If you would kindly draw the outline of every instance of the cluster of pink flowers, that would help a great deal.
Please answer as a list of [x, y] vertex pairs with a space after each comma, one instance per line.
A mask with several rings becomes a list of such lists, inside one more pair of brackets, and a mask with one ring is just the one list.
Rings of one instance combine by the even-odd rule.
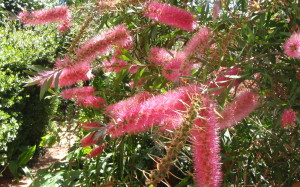
[[296, 118], [297, 114], [296, 113], [293, 109], [286, 109], [285, 111], [284, 109], [281, 119], [281, 125], [283, 128], [291, 126], [295, 126], [295, 123], [297, 119]]
[[296, 32], [292, 34], [289, 39], [285, 42], [283, 46], [285, 54], [290, 57], [295, 58], [299, 58], [300, 56], [300, 32]]
[[216, 105], [206, 97], [202, 97], [202, 106], [198, 113], [199, 117], [194, 122], [192, 133], [192, 137], [193, 159], [195, 175], [195, 179], [199, 187], [205, 186], [208, 187], [216, 187], [221, 185], [222, 176], [221, 171], [221, 162], [219, 140], [218, 133], [218, 129], [217, 116], [215, 111], [216, 109]]
[[93, 87], [83, 87], [79, 88], [73, 88], [64, 90], [61, 92], [61, 96], [66, 99], [76, 99], [76, 103], [81, 106], [94, 108], [98, 109], [103, 106], [104, 106], [106, 102], [105, 101], [102, 97], [94, 96], [95, 94], [95, 88]]
[[28, 24], [43, 24], [57, 22], [62, 22], [58, 29], [60, 32], [65, 33], [67, 29], [68, 30], [71, 25], [71, 14], [67, 6], [63, 6], [59, 7], [56, 7], [52, 9], [49, 10], [43, 9], [30, 12], [26, 11], [20, 12], [18, 15], [18, 17], [23, 23]]
[[221, 1], [215, 1], [213, 9], [213, 18], [214, 22], [219, 16], [219, 13], [222, 7], [222, 5]]
[[192, 13], [180, 8], [161, 3], [155, 2], [147, 2], [145, 5], [144, 12], [145, 10], [145, 15], [151, 19], [169, 25], [173, 27], [178, 28], [189, 31], [193, 31], [196, 27], [196, 21]]
[[209, 47], [210, 37], [210, 30], [207, 28], [202, 28], [194, 35], [184, 47], [182, 51], [170, 51], [170, 52], [163, 48], [154, 47], [150, 49], [149, 60], [155, 64], [163, 68], [163, 74], [167, 80], [173, 81], [177, 80], [179, 76], [189, 76], [191, 72], [194, 68], [194, 64], [192, 60], [189, 59], [194, 56], [198, 57]]
[[181, 124], [185, 113], [189, 107], [192, 96], [200, 91], [199, 87], [192, 85], [194, 86], [182, 87], [176, 90], [170, 91], [164, 94], [158, 95], [150, 98], [150, 94], [146, 92], [137, 95], [132, 98], [128, 99], [107, 107], [105, 112], [113, 119], [108, 132], [113, 137], [117, 137], [123, 135], [127, 133], [134, 134], [144, 131], [154, 126], [158, 126], [161, 130], [169, 129], [173, 129]]

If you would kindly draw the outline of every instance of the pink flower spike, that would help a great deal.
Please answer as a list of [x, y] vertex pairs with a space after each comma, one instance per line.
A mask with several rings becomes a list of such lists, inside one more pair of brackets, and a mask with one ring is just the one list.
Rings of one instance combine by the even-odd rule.
[[292, 109], [286, 109], [285, 111], [284, 109], [281, 119], [281, 124], [282, 128], [285, 128], [291, 126], [295, 126], [295, 123], [297, 119], [296, 118], [296, 112]]
[[178, 79], [180, 75], [180, 72], [179, 71], [182, 63], [181, 59], [177, 58], [174, 59], [164, 65], [162, 74], [166, 77], [167, 80], [174, 81]]
[[81, 127], [82, 128], [85, 130], [89, 130], [95, 128], [100, 127], [103, 125], [98, 123], [99, 122], [95, 122], [89, 123], [91, 122], [86, 122], [82, 124]]
[[114, 46], [125, 47], [131, 44], [133, 40], [129, 32], [124, 25], [118, 25], [113, 28], [108, 30], [102, 34], [94, 37], [89, 40], [80, 46], [78, 50], [76, 50], [76, 59], [79, 59], [79, 61], [84, 61], [89, 63], [94, 61], [95, 60], [97, 56], [101, 56], [108, 52]]
[[191, 57], [195, 56], [198, 57], [197, 55], [202, 54], [209, 48], [211, 39], [210, 35], [211, 33], [210, 29], [209, 29], [205, 27], [201, 29], [188, 41], [188, 43], [184, 46], [183, 50], [186, 55], [186, 56]]
[[75, 102], [78, 104], [82, 106], [87, 107], [93, 108], [100, 109], [101, 106], [105, 106], [103, 105], [107, 102], [101, 97], [91, 96], [86, 96], [88, 97], [78, 98], [79, 99]]
[[[157, 65], [162, 65], [171, 60], [176, 54], [176, 53], [177, 52], [171, 51], [171, 54], [170, 54], [167, 50], [163, 48], [154, 47], [150, 49], [149, 60]], [[173, 54], [173, 55], [174, 56], [170, 55]]]
[[293, 33], [289, 39], [285, 42], [283, 46], [285, 54], [290, 57], [295, 58], [299, 58], [300, 56], [300, 32], [296, 32], [294, 33]]
[[215, 1], [213, 9], [213, 18], [214, 22], [219, 16], [219, 13], [222, 7], [221, 1], [217, 0], [218, 1]]
[[18, 17], [23, 23], [28, 24], [42, 24], [56, 22], [66, 20], [68, 16], [69, 12], [68, 7], [66, 6], [62, 6], [60, 7], [56, 7], [52, 9], [49, 10], [43, 9], [30, 12], [25, 11], [18, 14]]
[[[62, 72], [59, 78], [59, 86], [70, 86], [81, 81], [85, 81], [90, 79], [94, 77], [93, 76], [91, 73], [91, 71], [90, 64], [85, 62], [80, 62], [76, 64], [75, 65], [66, 67], [63, 70], [62, 68]], [[51, 86], [54, 87], [54, 84]]]
[[151, 19], [168, 25], [173, 27], [182, 29], [188, 31], [193, 31], [196, 27], [196, 21], [192, 13], [180, 8], [161, 3], [155, 2], [147, 2], [145, 5], [145, 10], [144, 8], [145, 15]]
[[118, 72], [122, 70], [123, 69], [128, 68], [129, 65], [128, 64], [125, 60], [119, 59], [118, 57], [114, 56], [109, 60], [111, 61], [104, 60], [103, 63], [104, 66], [104, 70], [108, 72]]
[[218, 124], [219, 122], [219, 127], [221, 130], [229, 127], [244, 119], [246, 117], [259, 105], [258, 97], [259, 96], [251, 91], [252, 90], [247, 89], [243, 89], [245, 90], [239, 92], [233, 102], [228, 105], [221, 113], [222, 118], [219, 119]]
[[71, 20], [69, 19], [67, 19], [61, 23], [58, 27], [59, 28], [57, 28], [59, 32], [63, 34], [67, 32], [66, 31], [71, 27]]
[[193, 159], [195, 175], [195, 179], [198, 187], [217, 187], [221, 186], [222, 177], [221, 166], [220, 147], [219, 142], [217, 120], [217, 116], [215, 112], [216, 105], [203, 96], [202, 105], [203, 106], [198, 113], [200, 117], [195, 120], [192, 132], [192, 141]]
[[61, 96], [65, 99], [69, 99], [82, 98], [90, 96], [93, 96], [95, 93], [95, 88], [93, 87], [79, 87], [81, 88], [76, 88], [66, 89], [61, 92]]
[[95, 158], [102, 154], [103, 151], [105, 147], [103, 145], [101, 146], [97, 146], [87, 155], [91, 158]]

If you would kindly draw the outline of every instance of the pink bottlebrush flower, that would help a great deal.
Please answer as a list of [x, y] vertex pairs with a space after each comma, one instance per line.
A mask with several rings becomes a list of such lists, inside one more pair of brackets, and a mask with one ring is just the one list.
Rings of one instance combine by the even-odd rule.
[[97, 138], [96, 135], [96, 133], [92, 133], [90, 134], [81, 140], [81, 144], [83, 148], [84, 147], [90, 146], [95, 144], [103, 138], [101, 137]]
[[217, 0], [219, 1], [215, 1], [213, 9], [213, 20], [215, 21], [219, 16], [219, 11], [221, 10], [222, 6], [221, 1]]
[[193, 31], [196, 27], [196, 19], [194, 18], [192, 13], [180, 8], [161, 3], [155, 2], [147, 2], [145, 5], [145, 10], [144, 8], [145, 15], [151, 19], [168, 25], [173, 27], [182, 29], [188, 31]]
[[224, 129], [229, 127], [235, 124], [240, 121], [246, 117], [259, 105], [258, 96], [258, 95], [254, 93], [250, 90], [249, 89], [245, 89], [245, 90], [239, 92], [233, 102], [228, 105], [220, 114], [223, 117], [218, 120], [220, 129]]
[[144, 85], [144, 84], [146, 81], [147, 80], [142, 78], [136, 83], [133, 81], [129, 82], [129, 84], [128, 84], [130, 88], [137, 87]]
[[95, 93], [95, 88], [93, 87], [79, 87], [81, 88], [76, 88], [66, 89], [61, 92], [61, 96], [65, 99], [69, 99], [82, 98], [89, 96], [93, 96]]
[[94, 37], [86, 42], [86, 43], [82, 44], [76, 52], [76, 59], [79, 59], [79, 61], [91, 62], [95, 60], [97, 56], [101, 56], [108, 52], [114, 46], [124, 47], [130, 45], [131, 42], [132, 44], [132, 38], [129, 32], [124, 25], [118, 25], [111, 29], [110, 29], [102, 34]]
[[66, 68], [62, 69], [62, 72], [59, 78], [59, 86], [70, 86], [81, 81], [89, 80], [89, 79], [93, 78], [93, 75], [91, 73], [91, 68], [89, 63], [83, 62], [79, 62], [72, 66], [64, 67]]
[[150, 49], [149, 60], [157, 65], [162, 65], [174, 58], [174, 57], [176, 54], [176, 52], [174, 51], [170, 51], [170, 54], [166, 49], [162, 48], [154, 47]]
[[72, 66], [72, 61], [71, 63], [70, 57], [66, 56], [68, 57], [56, 59], [58, 60], [55, 62], [55, 67], [60, 68], [64, 68], [70, 66]]
[[142, 102], [153, 96], [150, 93], [145, 91], [146, 92], [142, 92], [124, 100], [122, 100], [114, 104], [110, 105], [106, 107], [106, 114], [113, 118], [117, 120], [119, 118], [123, 118], [127, 115], [128, 115], [127, 113], [134, 108]]
[[206, 98], [203, 98], [202, 103], [202, 108], [198, 111], [199, 117], [194, 121], [194, 125], [191, 133], [192, 135], [192, 141], [193, 159], [195, 175], [195, 179], [197, 186], [202, 187], [216, 187], [221, 186], [222, 177], [221, 166], [220, 147], [219, 142], [217, 120], [217, 116], [215, 112], [216, 105]]
[[162, 73], [163, 75], [167, 80], [174, 81], [178, 79], [180, 75], [180, 70], [179, 72], [182, 62], [182, 60], [178, 58], [173, 58], [175, 59], [170, 60], [170, 62], [166, 63], [163, 67], [163, 71]]
[[289, 39], [285, 42], [283, 46], [285, 54], [290, 57], [295, 58], [299, 58], [300, 56], [300, 32], [296, 32], [292, 34]]
[[103, 151], [105, 147], [103, 145], [101, 146], [97, 146], [87, 155], [91, 158], [95, 158], [102, 154]]
[[[186, 87], [182, 87], [176, 90], [170, 91], [165, 94], [161, 94], [146, 100], [129, 108], [127, 108], [121, 113], [117, 113], [120, 111], [111, 111], [111, 113], [114, 112], [114, 120], [115, 124], [109, 129], [109, 133], [113, 138], [127, 133], [135, 134], [149, 129], [154, 126], [158, 126], [162, 125], [161, 129], [171, 129], [179, 125], [178, 122], [183, 118], [185, 113], [189, 107], [191, 100], [192, 96], [199, 92], [200, 88], [194, 85]], [[164, 122], [164, 124], [161, 123]]]
[[114, 56], [109, 60], [111, 61], [105, 60], [103, 62], [104, 67], [103, 69], [108, 72], [118, 72], [125, 68], [128, 68], [129, 65], [128, 64], [125, 60], [120, 59], [115, 56]]
[[66, 31], [71, 27], [71, 20], [69, 19], [67, 19], [61, 23], [58, 27], [59, 28], [57, 28], [59, 32], [63, 34], [67, 32]]
[[49, 10], [43, 9], [30, 12], [24, 11], [19, 13], [18, 16], [18, 17], [23, 23], [28, 24], [41, 24], [50, 23], [54, 22], [63, 21], [67, 19], [69, 14], [69, 11], [67, 6], [63, 6], [59, 7], [56, 7], [52, 9]]
[[78, 98], [76, 102], [77, 104], [85, 107], [89, 107], [98, 109], [106, 103], [106, 102], [102, 97], [92, 96], [88, 96], [86, 97]]
[[281, 119], [281, 126], [284, 128], [290, 126], [295, 126], [296, 118], [296, 112], [292, 109], [286, 109], [285, 111], [284, 109]]
[[[226, 70], [225, 73], [221, 73], [221, 75], [217, 77], [214, 81], [214, 82], [208, 84], [210, 89], [212, 88], [216, 88], [220, 87], [221, 88], [211, 92], [217, 95], [219, 95], [224, 90], [231, 84], [232, 84], [232, 87], [237, 87], [240, 83], [241, 82], [236, 79], [231, 78], [230, 76], [241, 75], [242, 71], [240, 68], [234, 68], [232, 69]], [[234, 81], [233, 83], [231, 82]]]
[[211, 36], [210, 38], [211, 30], [205, 27], [201, 29], [188, 41], [188, 43], [184, 46], [183, 51], [186, 55], [186, 56], [191, 57], [196, 56], [197, 58], [199, 54], [203, 54], [210, 46]]
[[91, 122], [86, 122], [82, 124], [81, 127], [82, 128], [85, 130], [90, 130], [94, 128], [97, 128], [102, 126], [102, 124], [97, 123], [99, 122], [95, 122], [89, 123]]

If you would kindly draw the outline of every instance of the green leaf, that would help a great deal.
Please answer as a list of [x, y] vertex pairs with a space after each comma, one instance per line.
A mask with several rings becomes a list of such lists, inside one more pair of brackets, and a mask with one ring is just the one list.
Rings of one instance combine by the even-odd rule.
[[33, 178], [30, 172], [30, 171], [27, 166], [25, 166], [21, 168], [23, 172], [24, 172], [26, 176], [30, 178], [32, 181]]
[[35, 152], [36, 148], [36, 146], [33, 146], [31, 147], [26, 151], [21, 154], [18, 158], [17, 163], [18, 166], [22, 166], [21, 167], [26, 165], [28, 161], [32, 158]]
[[42, 99], [45, 93], [50, 87], [53, 81], [53, 74], [49, 79], [45, 81], [41, 88], [40, 95], [40, 101]]
[[17, 161], [13, 161], [15, 160], [9, 162], [9, 166], [8, 166], [11, 173], [13, 174], [14, 178], [18, 178], [18, 166]]

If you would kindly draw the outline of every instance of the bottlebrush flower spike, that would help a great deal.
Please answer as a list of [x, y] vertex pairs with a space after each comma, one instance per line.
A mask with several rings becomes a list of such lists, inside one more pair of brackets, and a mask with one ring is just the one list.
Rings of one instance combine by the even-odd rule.
[[178, 79], [180, 75], [180, 70], [179, 72], [182, 63], [183, 63], [182, 59], [178, 58], [173, 58], [175, 59], [170, 60], [170, 62], [166, 63], [163, 67], [163, 71], [162, 73], [164, 77], [166, 77], [167, 80], [174, 81]]
[[118, 25], [111, 29], [110, 29], [102, 34], [94, 37], [85, 43], [80, 46], [78, 50], [76, 50], [76, 55], [75, 59], [78, 59], [79, 61], [92, 62], [96, 59], [97, 56], [101, 56], [108, 52], [115, 44], [115, 46], [124, 47], [130, 45], [133, 39], [132, 38], [129, 32], [124, 25]]
[[258, 95], [254, 93], [250, 90], [249, 89], [245, 89], [245, 90], [239, 92], [233, 102], [228, 105], [221, 113], [222, 118], [219, 118], [218, 123], [219, 123], [219, 127], [221, 130], [229, 127], [235, 124], [240, 121], [246, 117], [259, 105], [258, 96]]
[[193, 163], [194, 163], [195, 179], [197, 186], [202, 187], [216, 187], [221, 186], [222, 177], [221, 170], [221, 162], [219, 141], [218, 132], [217, 120], [217, 116], [214, 110], [216, 109], [215, 104], [210, 101], [206, 98], [203, 98], [202, 105], [203, 107], [198, 111], [199, 117], [194, 122], [194, 126], [192, 132], [191, 131], [192, 137]]
[[88, 96], [86, 97], [78, 98], [76, 102], [79, 105], [86, 107], [94, 108], [99, 109], [102, 105], [103, 107], [106, 102], [102, 97], [92, 96]]
[[219, 16], [219, 13], [222, 7], [222, 5], [221, 1], [217, 0], [218, 1], [215, 1], [213, 9], [213, 18], [214, 22]]
[[72, 23], [71, 20], [70, 16], [68, 16], [68, 18], [61, 23], [58, 27], [59, 28], [57, 28], [59, 32], [63, 34], [67, 32], [66, 31], [70, 28]]
[[188, 41], [188, 43], [184, 46], [183, 51], [187, 57], [200, 57], [196, 55], [198, 55], [203, 53], [209, 48], [211, 39], [210, 35], [211, 33], [210, 29], [209, 29], [205, 27], [201, 29]]
[[[94, 77], [93, 76], [91, 73], [91, 68], [89, 63], [83, 62], [79, 62], [72, 66], [64, 67], [66, 68], [62, 69], [62, 72], [59, 78], [59, 83], [58, 85], [62, 87], [65, 86], [70, 86], [81, 81], [85, 81], [90, 79]], [[51, 86], [54, 87], [54, 84]]]
[[300, 56], [300, 32], [296, 32], [294, 33], [293, 33], [289, 39], [285, 42], [283, 46], [285, 54], [290, 57], [295, 58], [299, 58]]
[[67, 6], [63, 6], [59, 7], [56, 7], [52, 9], [49, 10], [43, 9], [30, 12], [24, 11], [19, 13], [18, 16], [18, 17], [23, 23], [28, 24], [41, 24], [50, 23], [54, 22], [63, 21], [67, 19], [69, 14], [69, 11]]
[[285, 111], [284, 109], [281, 120], [281, 124], [282, 128], [288, 127], [291, 126], [295, 126], [296, 118], [296, 112], [292, 109], [286, 109]]
[[146, 92], [142, 92], [124, 100], [118, 102], [112, 105], [107, 106], [106, 109], [106, 114], [110, 116], [112, 118], [116, 119], [116, 120], [120, 118], [125, 118], [125, 116], [127, 116], [130, 111], [131, 111], [138, 105], [142, 102], [148, 99], [153, 96], [150, 93], [145, 91]]
[[117, 111], [112, 110], [110, 112], [115, 114], [113, 120], [114, 123], [108, 131], [109, 134], [114, 138], [118, 136], [123, 135], [127, 133], [135, 134], [149, 129], [154, 126], [160, 126], [161, 130], [172, 129], [178, 126], [184, 117], [184, 115], [188, 108], [191, 103], [191, 99], [194, 94], [199, 92], [200, 90], [199, 86], [191, 85], [193, 86], [182, 87], [176, 90], [170, 91], [165, 94], [161, 94], [154, 97], [148, 99], [138, 104], [134, 105], [130, 108], [126, 108], [124, 112], [120, 113]]
[[182, 29], [188, 31], [193, 31], [196, 27], [196, 21], [192, 13], [180, 8], [173, 6], [156, 2], [147, 2], [145, 5], [144, 11], [146, 16], [154, 20], [168, 25], [173, 27]]
[[[157, 65], [162, 65], [174, 58], [174, 57], [176, 54], [176, 52], [175, 51], [171, 51], [170, 54], [166, 49], [162, 48], [154, 47], [150, 49], [149, 60]], [[171, 55], [172, 54], [174, 55]]]
[[76, 88], [66, 89], [61, 92], [61, 96], [65, 99], [69, 99], [82, 98], [90, 96], [93, 96], [95, 93], [95, 88], [93, 87], [79, 87], [81, 88]]

